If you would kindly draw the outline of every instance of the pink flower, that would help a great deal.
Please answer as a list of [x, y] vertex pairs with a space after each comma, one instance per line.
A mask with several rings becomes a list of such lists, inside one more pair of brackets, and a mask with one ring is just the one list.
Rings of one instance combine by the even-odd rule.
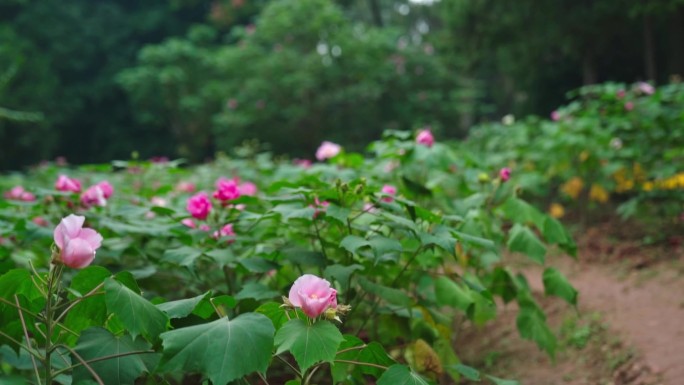
[[638, 82], [637, 87], [643, 94], [648, 95], [652, 95], [655, 91], [655, 87], [650, 84], [646, 82]]
[[341, 146], [337, 144], [328, 141], [324, 141], [317, 150], [315, 155], [317, 160], [322, 161], [337, 156], [341, 151]]
[[47, 227], [48, 225], [48, 221], [43, 217], [39, 216], [32, 218], [32, 222], [38, 226], [43, 227]]
[[624, 104], [624, 107], [626, 111], [632, 111], [634, 108], [634, 103], [630, 101]]
[[35, 196], [31, 193], [27, 191], [21, 186], [16, 186], [4, 194], [4, 198], [14, 200], [19, 200], [29, 202], [35, 201]]
[[212, 207], [211, 201], [206, 193], [201, 192], [188, 199], [186, 206], [187, 211], [191, 214], [194, 218], [202, 220], [206, 219]]
[[80, 199], [82, 204], [87, 207], [96, 206], [105, 207], [107, 202], [104, 191], [102, 189], [99, 185], [94, 185], [90, 187], [82, 194]]
[[312, 164], [311, 160], [307, 159], [294, 159], [292, 163], [296, 165], [305, 168], [309, 168], [313, 165]]
[[434, 139], [433, 135], [430, 130], [431, 129], [424, 129], [420, 131], [419, 131], [416, 137], [416, 142], [427, 147], [432, 147], [434, 143]]
[[196, 191], [196, 185], [190, 182], [180, 181], [176, 186], [176, 191], [181, 192], [192, 193]]
[[[233, 237], [236, 235], [233, 229], [233, 225], [231, 224], [225, 224], [221, 229], [216, 231], [213, 233], [213, 237], [218, 240], [219, 238], [224, 237]], [[234, 239], [229, 239], [228, 242], [230, 243], [234, 242]]]
[[390, 185], [384, 185], [381, 190], [382, 193], [386, 194], [392, 196], [388, 196], [382, 198], [383, 201], [388, 203], [393, 202], [394, 198], [390, 197], [397, 194], [397, 187]]
[[65, 175], [60, 175], [55, 183], [55, 189], [59, 191], [78, 193], [80, 193], [82, 188], [81, 183], [78, 179], [72, 179]]
[[232, 110], [235, 110], [238, 106], [238, 102], [236, 99], [232, 98], [227, 101], [227, 107]]
[[54, 241], [60, 250], [60, 255], [58, 260], [68, 267], [79, 269], [83, 268], [91, 264], [95, 256], [96, 249], [100, 247], [103, 239], [101, 235], [94, 230], [89, 228], [83, 228], [85, 217], [72, 214], [61, 220], [60, 224], [54, 229]]
[[109, 199], [113, 194], [114, 190], [111, 184], [107, 181], [100, 181], [96, 186], [100, 187], [104, 195], [104, 199]]
[[550, 116], [553, 121], [559, 121], [561, 117], [560, 113], [556, 110], [555, 110], [551, 112]]
[[192, 219], [188, 218], [184, 218], [186, 219], [181, 220], [181, 223], [187, 227], [194, 229], [196, 228], [196, 224], [195, 223]]
[[337, 308], [336, 290], [331, 287], [330, 283], [326, 280], [310, 274], [305, 274], [298, 278], [294, 283], [289, 292], [288, 299], [295, 307], [301, 308], [306, 315], [312, 318], [319, 316], [329, 308]]
[[329, 206], [329, 202], [325, 201], [321, 201], [317, 198], [319, 197], [314, 197], [314, 205], [309, 206], [314, 207], [315, 211], [313, 217], [314, 219], [318, 217], [321, 214], [325, 213], [325, 209]]
[[626, 93], [625, 90], [621, 90], [623, 89], [616, 91], [616, 96], [619, 100], [620, 99], [624, 98]]
[[250, 196], [254, 196], [256, 195], [258, 190], [256, 185], [254, 183], [250, 182], [244, 182], [238, 185], [238, 191], [240, 195]]
[[199, 226], [199, 230], [203, 231], [208, 232], [211, 230], [210, 226], [207, 224], [202, 224]]
[[499, 171], [499, 176], [502, 181], [505, 182], [509, 180], [511, 176], [511, 169], [507, 167], [503, 168]]
[[222, 201], [234, 200], [240, 197], [240, 193], [238, 185], [234, 179], [230, 179], [220, 178], [216, 183], [217, 191], [214, 192], [213, 197]]
[[161, 197], [155, 196], [151, 198], [151, 203], [153, 206], [162, 207], [166, 207], [167, 205], [167, 200]]

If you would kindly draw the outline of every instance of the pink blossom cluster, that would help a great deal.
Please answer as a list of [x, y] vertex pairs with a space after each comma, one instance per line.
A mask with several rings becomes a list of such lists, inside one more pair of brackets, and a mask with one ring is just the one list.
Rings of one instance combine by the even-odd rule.
[[16, 186], [4, 193], [4, 198], [11, 200], [16, 200], [20, 201], [31, 202], [36, 200], [35, 195], [30, 192], [25, 190], [23, 186]]

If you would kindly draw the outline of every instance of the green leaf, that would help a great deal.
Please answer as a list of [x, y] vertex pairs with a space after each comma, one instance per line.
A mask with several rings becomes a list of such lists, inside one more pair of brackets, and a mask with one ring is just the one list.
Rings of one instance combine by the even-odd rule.
[[405, 365], [396, 364], [390, 367], [378, 380], [377, 385], [429, 385], [427, 381], [418, 374], [412, 371]]
[[462, 375], [467, 378], [474, 381], [480, 381], [480, 372], [472, 367], [461, 364], [457, 364], [452, 367]]
[[[76, 352], [86, 361], [108, 356], [120, 355], [135, 352], [141, 352], [140, 354], [128, 355], [95, 362], [89, 364], [105, 384], [117, 385], [122, 384], [133, 384], [135, 379], [139, 377], [143, 372], [149, 372], [159, 355], [157, 354], [142, 353], [150, 350], [151, 346], [140, 338], [134, 342], [128, 334], [120, 337], [116, 337], [105, 329], [95, 327], [84, 331], [81, 335], [75, 348]], [[74, 370], [74, 383], [92, 378], [90, 372], [81, 365]], [[78, 362], [75, 358], [72, 362]]]
[[469, 307], [474, 304], [474, 300], [472, 294], [468, 288], [461, 286], [444, 276], [440, 276], [435, 282], [435, 293], [438, 305], [443, 305], [450, 306], [461, 310], [467, 312]]
[[366, 291], [376, 295], [385, 300], [389, 303], [407, 308], [412, 306], [413, 302], [409, 296], [404, 291], [397, 289], [384, 286], [373, 282], [362, 276], [358, 280], [360, 286]]
[[512, 221], [517, 224], [534, 224], [538, 229], [542, 230], [544, 219], [544, 214], [528, 203], [516, 197], [510, 197], [501, 207], [507, 219]]
[[217, 313], [214, 307], [220, 308], [220, 311], [225, 311], [221, 314], [226, 314], [225, 309], [232, 309], [236, 307], [237, 301], [234, 297], [226, 295], [221, 295], [216, 297], [211, 298], [207, 298], [207, 300], [201, 301], [199, 303], [192, 312], [194, 314], [204, 319], [208, 319]]
[[452, 233], [456, 239], [466, 244], [473, 245], [485, 248], [485, 249], [496, 250], [496, 244], [492, 240], [465, 233], [457, 231], [452, 231]]
[[108, 310], [117, 316], [126, 328], [133, 338], [141, 334], [147, 339], [151, 341], [156, 339], [160, 333], [165, 332], [168, 322], [168, 317], [154, 305], [115, 279], [109, 278], [105, 280], [105, 300]]
[[182, 318], [187, 316], [193, 312], [200, 302], [207, 299], [211, 292], [207, 292], [202, 295], [187, 299], [172, 301], [167, 302], [155, 305], [157, 308], [167, 314], [168, 318]]
[[376, 258], [378, 258], [390, 252], [401, 252], [403, 249], [401, 244], [398, 240], [381, 236], [376, 236], [369, 239], [368, 243], [373, 251]]
[[313, 365], [319, 362], [327, 362], [332, 363], [335, 358], [338, 347], [344, 338], [336, 326], [327, 321], [320, 321], [316, 322], [312, 325], [308, 325], [304, 320], [298, 319], [292, 319], [285, 324], [277, 333], [275, 337], [275, 342], [277, 349], [276, 354], [280, 354], [286, 351], [291, 352], [299, 366], [301, 371], [304, 372]]
[[486, 377], [492, 381], [495, 385], [519, 385], [521, 384], [517, 381], [498, 378], [490, 375], [485, 375], [485, 377]]
[[273, 343], [274, 327], [270, 320], [264, 315], [255, 313], [245, 313], [232, 320], [222, 318], [209, 323], [178, 329], [160, 334], [163, 342], [163, 354], [160, 368], [166, 372], [197, 372], [207, 375], [214, 385], [222, 385], [251, 373], [256, 372], [265, 373], [270, 362]]
[[346, 208], [341, 207], [334, 204], [330, 204], [326, 209], [326, 216], [334, 219], [346, 225], [347, 224], [347, 220], [350, 214], [350, 210]]
[[162, 258], [166, 261], [179, 265], [188, 267], [193, 265], [196, 259], [202, 255], [202, 251], [191, 247], [184, 246], [179, 248], [173, 249], [169, 249], [165, 251]]
[[544, 270], [543, 277], [543, 282], [546, 295], [553, 295], [561, 298], [565, 300], [569, 303], [576, 306], [577, 302], [578, 292], [567, 280], [561, 272], [554, 268], [548, 268]]
[[363, 265], [355, 264], [349, 266], [345, 266], [336, 264], [325, 267], [324, 276], [328, 278], [332, 278], [338, 281], [345, 292], [348, 288], [349, 280], [350, 277], [355, 271], [364, 269]]
[[509, 233], [508, 247], [511, 252], [520, 252], [528, 256], [533, 260], [543, 265], [545, 258], [546, 248], [533, 232], [528, 227], [517, 224], [512, 227]]
[[269, 299], [280, 296], [279, 292], [272, 290], [266, 286], [260, 283], [255, 282], [251, 282], [244, 285], [242, 290], [234, 297], [239, 300], [250, 298], [252, 298], [258, 301], [266, 299]]
[[340, 243], [340, 247], [344, 248], [351, 253], [356, 253], [357, 250], [362, 247], [368, 246], [371, 244], [366, 240], [358, 236], [354, 235], [347, 235]]
[[542, 311], [536, 305], [528, 306], [520, 302], [521, 307], [516, 320], [517, 327], [522, 337], [529, 340], [535, 341], [539, 348], [546, 351], [552, 357], [555, 355], [556, 339], [546, 323], [546, 318]]
[[279, 303], [273, 302], [268, 302], [259, 306], [255, 311], [258, 313], [263, 314], [271, 320], [276, 330], [279, 330], [289, 319], [286, 310]]

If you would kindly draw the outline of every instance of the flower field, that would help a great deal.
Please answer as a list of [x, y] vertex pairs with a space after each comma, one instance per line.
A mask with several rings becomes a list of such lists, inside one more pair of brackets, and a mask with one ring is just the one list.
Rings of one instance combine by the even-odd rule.
[[456, 336], [464, 323], [480, 327], [497, 318], [503, 306], [514, 306], [517, 333], [553, 358], [559, 342], [526, 276], [511, 268], [513, 254], [519, 254], [542, 269], [543, 294], [573, 307], [578, 305], [578, 293], [561, 271], [547, 264], [550, 255], [576, 256], [577, 246], [560, 218], [614, 207], [619, 214], [672, 224], [662, 234], [669, 237], [681, 228], [684, 131], [671, 128], [682, 124], [682, 86], [673, 85], [657, 90], [644, 83], [631, 86], [609, 84], [580, 90], [571, 103], [553, 113], [551, 119], [532, 118], [477, 127], [467, 142], [445, 143], [427, 127], [411, 132], [386, 130], [381, 140], [369, 144], [366, 154], [347, 152], [339, 144], [324, 142], [311, 160], [279, 158], [248, 145], [237, 149], [234, 157], [221, 156], [211, 163], [193, 166], [169, 159], [114, 161], [110, 164], [71, 167], [62, 160], [39, 165], [24, 174], [6, 175], [0, 182], [5, 197], [0, 202], [0, 370], [7, 383], [60, 384], [303, 384], [453, 384], [469, 380], [501, 385], [517, 384], [517, 380], [497, 377], [460, 359]]

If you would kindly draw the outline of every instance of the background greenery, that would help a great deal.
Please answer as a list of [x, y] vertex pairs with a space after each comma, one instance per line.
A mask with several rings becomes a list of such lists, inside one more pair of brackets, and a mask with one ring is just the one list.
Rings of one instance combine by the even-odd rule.
[[414, 129], [429, 125], [443, 137], [463, 138], [472, 124], [498, 119], [505, 114], [546, 116], [563, 102], [566, 91], [597, 82], [651, 80], [659, 85], [684, 72], [684, 1], [590, 0], [523, 0], [514, 2], [489, 0], [443, 0], [434, 3], [387, 0], [154, 0], [142, 2], [119, 0], [88, 1], [84, 0], [0, 0], [0, 169], [16, 169], [61, 155], [76, 164], [128, 158], [134, 149], [144, 157], [163, 155], [201, 161], [253, 137], [277, 152], [307, 158], [324, 138], [338, 141], [351, 150], [379, 137], [383, 129]]

